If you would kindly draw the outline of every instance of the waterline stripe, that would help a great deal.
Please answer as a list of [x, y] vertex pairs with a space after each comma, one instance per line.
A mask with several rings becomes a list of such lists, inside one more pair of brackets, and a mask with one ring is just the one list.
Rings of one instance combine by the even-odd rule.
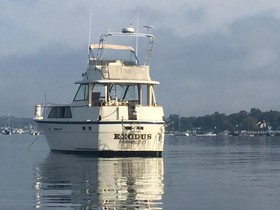
[[94, 124], [157, 124], [164, 125], [165, 123], [164, 121], [160, 122], [141, 121], [111, 121], [113, 122], [109, 121], [48, 121], [34, 120], [38, 123], [51, 124], [85, 124], [89, 125]]

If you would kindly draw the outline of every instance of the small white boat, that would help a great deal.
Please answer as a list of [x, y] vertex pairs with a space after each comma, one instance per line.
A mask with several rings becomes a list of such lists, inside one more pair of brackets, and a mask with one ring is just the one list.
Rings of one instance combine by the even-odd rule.
[[[163, 152], [165, 123], [163, 119], [164, 115], [162, 106], [157, 105], [154, 88], [159, 82], [151, 80], [149, 72], [149, 66], [154, 39], [153, 34], [136, 33], [130, 28], [126, 28], [119, 32], [108, 32], [101, 36], [99, 43], [89, 45], [88, 67], [81, 81], [76, 82], [79, 87], [72, 103], [66, 105], [52, 104], [35, 105], [35, 120], [45, 136], [51, 150], [55, 151], [74, 152], [96, 152], [100, 154], [110, 154], [112, 153], [132, 155], [155, 155], [159, 156]], [[134, 43], [139, 43], [142, 38], [147, 41], [146, 46], [145, 55], [138, 56], [138, 53], [129, 44]], [[115, 42], [109, 43], [112, 38], [124, 39], [128, 40], [127, 44], [117, 45]]]
[[30, 134], [34, 136], [36, 136], [40, 135], [40, 131], [39, 131], [33, 130], [35, 131], [31, 131]]
[[197, 132], [196, 136], [205, 137], [211, 137], [216, 136], [216, 134], [212, 132], [209, 132], [205, 133], [200, 133], [198, 134]]
[[189, 133], [182, 131], [177, 131], [179, 132], [175, 132], [175, 136], [189, 136]]

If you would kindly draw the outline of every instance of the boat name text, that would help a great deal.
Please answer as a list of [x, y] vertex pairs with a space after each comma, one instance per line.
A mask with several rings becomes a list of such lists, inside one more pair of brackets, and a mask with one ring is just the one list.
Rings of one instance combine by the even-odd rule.
[[119, 139], [117, 140], [125, 139], [138, 140], [142, 139], [143, 140], [147, 140], [145, 139], [149, 140], [152, 139], [152, 134], [114, 134], [114, 139]]

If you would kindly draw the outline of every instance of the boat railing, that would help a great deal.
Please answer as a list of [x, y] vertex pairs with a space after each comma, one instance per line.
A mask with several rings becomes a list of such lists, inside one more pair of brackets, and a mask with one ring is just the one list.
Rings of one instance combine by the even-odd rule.
[[[43, 120], [49, 118], [71, 118], [73, 109], [78, 108], [84, 107], [88, 107], [90, 106], [87, 104], [76, 104], [78, 105], [70, 104], [53, 104], [49, 103], [51, 104], [39, 104], [35, 105], [35, 115], [34, 120]], [[128, 101], [124, 101], [116, 99], [112, 99], [106, 102], [104, 101], [100, 101], [95, 104], [93, 104], [89, 107], [112, 106], [128, 106]], [[53, 112], [55, 113], [51, 113], [53, 108], [59, 108]]]
[[[89, 59], [89, 66], [107, 66], [111, 63], [115, 63], [118, 60], [114, 59], [116, 60], [107, 60], [93, 59]], [[130, 60], [121, 60], [121, 63], [125, 66], [135, 66], [138, 64], [134, 61]]]

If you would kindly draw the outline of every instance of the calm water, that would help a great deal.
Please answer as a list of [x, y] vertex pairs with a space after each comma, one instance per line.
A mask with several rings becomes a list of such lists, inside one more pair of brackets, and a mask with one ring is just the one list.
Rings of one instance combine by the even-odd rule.
[[40, 136], [30, 148], [29, 147], [36, 137], [28, 135], [20, 135], [6, 136], [0, 135], [0, 151], [1, 155], [0, 162], [1, 169], [0, 178], [0, 209], [15, 209], [26, 210], [35, 208], [50, 209], [174, 209], [193, 209], [197, 210], [208, 209], [212, 210], [239, 209], [279, 209], [280, 203], [280, 138], [274, 137], [269, 138], [213, 137], [166, 137], [165, 151], [162, 158], [103, 158], [64, 154], [50, 153], [43, 136]]

